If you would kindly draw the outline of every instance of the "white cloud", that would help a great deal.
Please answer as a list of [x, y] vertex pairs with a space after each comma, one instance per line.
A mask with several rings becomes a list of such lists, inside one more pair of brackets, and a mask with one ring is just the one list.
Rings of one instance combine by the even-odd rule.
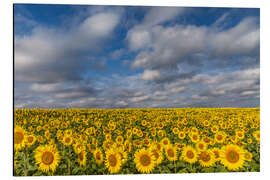
[[159, 68], [171, 66], [174, 67], [178, 64], [190, 58], [195, 54], [199, 54], [203, 55], [209, 59], [214, 58], [223, 58], [236, 55], [251, 56], [259, 47], [259, 27], [255, 18], [246, 18], [235, 26], [227, 30], [217, 31], [215, 28], [203, 26], [183, 25], [177, 25], [165, 27], [158, 25], [150, 27], [141, 28], [135, 32], [136, 28], [132, 29], [130, 32], [134, 33], [138, 31], [139, 32], [147, 31], [147, 41], [143, 41], [144, 43], [137, 45], [131, 39], [128, 34], [127, 39], [129, 40], [131, 49], [147, 48], [140, 52], [134, 60], [132, 67], [141, 68]]
[[156, 25], [173, 19], [178, 15], [182, 13], [187, 10], [185, 8], [175, 7], [152, 7], [145, 16], [143, 22], [144, 25]]
[[143, 74], [141, 75], [141, 79], [144, 80], [152, 80], [156, 79], [160, 77], [160, 75], [159, 71], [155, 70], [145, 70]]
[[80, 74], [85, 68], [96, 67], [95, 64], [101, 63], [106, 61], [101, 61], [93, 63], [94, 58], [90, 57], [87, 53], [91, 52], [95, 54], [98, 49], [102, 49], [102, 44], [109, 36], [116, 27], [120, 20], [120, 15], [116, 13], [108, 13], [104, 12], [104, 13], [95, 14], [87, 18], [80, 24], [71, 28], [71, 29], [67, 31], [62, 29], [48, 28], [41, 26], [37, 26], [33, 29], [32, 34], [23, 36], [16, 36], [15, 39], [14, 57], [15, 63], [15, 77], [17, 81], [38, 82], [49, 82], [62, 81], [67, 79], [70, 80], [76, 80], [80, 79]]
[[148, 95], [144, 95], [144, 96], [133, 97], [129, 99], [132, 103], [136, 103], [144, 101], [150, 98], [149, 97]]
[[118, 23], [120, 18], [118, 14], [108, 13], [100, 13], [93, 16], [86, 18], [79, 28], [79, 32], [86, 36], [93, 37], [101, 37], [109, 35]]

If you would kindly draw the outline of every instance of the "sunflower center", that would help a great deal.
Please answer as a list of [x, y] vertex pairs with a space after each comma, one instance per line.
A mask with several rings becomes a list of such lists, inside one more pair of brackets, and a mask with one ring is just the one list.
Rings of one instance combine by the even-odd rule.
[[53, 164], [52, 163], [54, 160], [54, 156], [52, 152], [47, 151], [43, 153], [42, 156], [42, 162], [47, 165]]
[[210, 155], [208, 153], [204, 152], [202, 154], [201, 152], [200, 158], [202, 161], [207, 162], [211, 159]]
[[173, 148], [172, 150], [171, 148], [167, 150], [168, 156], [170, 157], [174, 157], [174, 153]]
[[222, 140], [222, 135], [218, 135], [217, 138], [218, 140]]
[[151, 158], [149, 157], [150, 156], [145, 154], [140, 157], [140, 161], [143, 166], [147, 166], [150, 165], [151, 161]]
[[33, 137], [29, 136], [31, 137], [28, 137], [28, 142], [31, 143], [33, 142]]
[[168, 143], [167, 139], [166, 141], [165, 139], [163, 142], [164, 145], [167, 145]]
[[15, 132], [14, 137], [14, 143], [17, 144], [21, 144], [24, 138], [24, 134], [20, 132]]
[[71, 139], [69, 137], [65, 139], [66, 144], [67, 143], [70, 143]]
[[198, 145], [199, 149], [203, 149], [204, 147], [204, 145], [202, 144], [200, 144]]
[[234, 163], [238, 162], [239, 158], [239, 153], [233, 150], [231, 150], [227, 152], [226, 157], [226, 158], [230, 163]]
[[187, 150], [186, 156], [190, 159], [191, 159], [195, 156], [193, 152], [189, 150], [188, 152]]
[[110, 166], [115, 167], [117, 163], [117, 157], [116, 159], [115, 155], [110, 155], [108, 159]]
[[193, 139], [196, 140], [198, 139], [197, 135], [193, 135]]

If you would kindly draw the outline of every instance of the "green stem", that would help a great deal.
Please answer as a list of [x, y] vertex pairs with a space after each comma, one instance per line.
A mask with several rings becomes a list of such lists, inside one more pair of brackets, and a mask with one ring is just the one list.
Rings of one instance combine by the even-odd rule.
[[23, 155], [24, 161], [24, 166], [23, 173], [24, 171], [24, 176], [27, 176], [28, 175], [27, 164], [28, 166], [27, 157], [27, 152], [25, 148], [23, 151], [24, 157]]
[[68, 175], [71, 175], [71, 171], [70, 162], [70, 147], [68, 147], [68, 159], [67, 157], [68, 165]]
[[175, 175], [176, 173], [176, 165], [174, 160], [174, 165]]

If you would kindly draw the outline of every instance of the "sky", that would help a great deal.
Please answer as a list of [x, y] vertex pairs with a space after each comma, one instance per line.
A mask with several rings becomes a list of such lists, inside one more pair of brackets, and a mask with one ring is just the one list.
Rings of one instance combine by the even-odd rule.
[[171, 108], [194, 107], [260, 107], [260, 10], [256, 8], [215, 8], [185, 7], [107, 6], [65, 5], [20, 4], [14, 4], [14, 100], [15, 108], [115, 108]]

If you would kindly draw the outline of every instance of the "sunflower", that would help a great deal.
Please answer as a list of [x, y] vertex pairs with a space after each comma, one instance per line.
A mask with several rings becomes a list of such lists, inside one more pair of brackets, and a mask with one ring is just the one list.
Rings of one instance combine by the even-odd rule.
[[118, 144], [122, 144], [124, 140], [123, 136], [117, 136], [116, 139], [116, 143]]
[[179, 150], [184, 150], [182, 149], [186, 146], [185, 143], [175, 143], [176, 148], [179, 152]]
[[47, 172], [51, 170], [53, 172], [55, 171], [60, 161], [60, 157], [57, 149], [51, 145], [45, 145], [37, 147], [35, 151], [34, 150], [35, 155], [34, 155], [36, 163], [39, 165], [38, 169], [44, 172]]
[[73, 141], [73, 138], [70, 136], [66, 136], [66, 134], [63, 138], [62, 143], [66, 146], [68, 146], [72, 145]]
[[246, 150], [244, 152], [244, 157], [246, 161], [251, 161], [253, 157], [252, 153], [251, 153]]
[[66, 129], [64, 133], [65, 135], [66, 136], [72, 136], [73, 132], [71, 129], [67, 129], [67, 131]]
[[136, 151], [134, 157], [135, 155], [134, 161], [136, 165], [137, 170], [142, 173], [149, 173], [154, 169], [155, 165], [155, 157], [152, 152], [148, 149], [143, 148], [141, 149]]
[[180, 131], [178, 134], [178, 138], [183, 140], [186, 136], [185, 132], [184, 131]]
[[191, 164], [195, 163], [197, 160], [197, 153], [195, 149], [191, 146], [186, 146], [183, 150], [181, 157], [181, 159]]
[[260, 144], [260, 130], [256, 130], [258, 131], [253, 132], [253, 135], [257, 142]]
[[151, 145], [151, 141], [153, 141], [149, 138], [144, 138], [142, 141], [143, 145], [149, 147]]
[[105, 164], [111, 174], [114, 173], [120, 172], [119, 171], [120, 169], [122, 164], [121, 162], [121, 158], [119, 154], [120, 153], [115, 152], [112, 148], [106, 151], [106, 159]]
[[177, 155], [177, 151], [175, 147], [171, 145], [168, 145], [165, 149], [165, 153], [168, 160], [171, 161], [176, 161], [178, 156]]
[[196, 143], [200, 141], [200, 137], [198, 133], [192, 133], [190, 134], [189, 135], [189, 136], [192, 142], [195, 143]]
[[244, 131], [240, 130], [238, 130], [235, 132], [237, 139], [241, 140], [244, 139], [245, 135]]
[[243, 167], [245, 158], [244, 157], [244, 150], [240, 147], [236, 145], [230, 144], [222, 147], [220, 156], [221, 158], [221, 162], [224, 166], [228, 168], [228, 170], [238, 170], [238, 169]]
[[213, 165], [215, 162], [215, 157], [214, 153], [210, 150], [205, 150], [201, 152], [198, 157], [200, 165], [204, 167], [206, 167], [213, 166]]
[[137, 147], [138, 148], [142, 146], [142, 142], [137, 139], [133, 141], [133, 146]]
[[93, 153], [93, 155], [97, 164], [99, 165], [102, 164], [103, 160], [103, 154], [100, 148], [97, 148]]
[[16, 151], [18, 151], [25, 147], [26, 136], [25, 132], [26, 133], [24, 129], [18, 126], [16, 126], [14, 130], [14, 146]]
[[142, 120], [141, 124], [142, 126], [146, 126], [147, 125], [147, 121], [146, 120]]
[[196, 143], [196, 148], [198, 151], [202, 151], [206, 150], [208, 145], [203, 141], [200, 141]]
[[220, 131], [216, 133], [215, 136], [215, 141], [218, 143], [223, 143], [225, 139], [225, 137], [224, 132]]
[[78, 155], [78, 162], [80, 166], [86, 166], [87, 157], [86, 156], [87, 152], [83, 150], [79, 152]]
[[176, 127], [175, 126], [172, 130], [173, 134], [177, 135], [179, 133], [179, 129]]
[[251, 144], [253, 142], [251, 138], [248, 138], [247, 141], [248, 144]]
[[219, 126], [217, 125], [213, 125], [211, 129], [211, 130], [213, 133], [217, 133], [219, 129]]
[[31, 145], [35, 144], [36, 140], [36, 137], [34, 135], [30, 134], [31, 135], [27, 135], [26, 138], [26, 142], [25, 142], [27, 146], [33, 146]]
[[166, 146], [170, 145], [170, 141], [169, 138], [166, 137], [161, 140], [161, 144], [163, 148], [168, 147]]

